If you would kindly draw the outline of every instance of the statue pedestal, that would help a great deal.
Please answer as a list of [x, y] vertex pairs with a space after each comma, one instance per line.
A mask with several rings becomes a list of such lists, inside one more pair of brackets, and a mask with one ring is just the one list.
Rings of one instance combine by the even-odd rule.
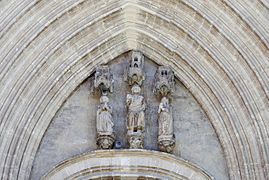
[[99, 149], [112, 149], [113, 147], [113, 145], [115, 141], [115, 135], [113, 134], [98, 134], [97, 139], [97, 145]]
[[169, 153], [172, 152], [175, 146], [175, 139], [174, 135], [163, 135], [158, 137], [158, 142], [159, 148], [161, 151]]
[[144, 136], [142, 132], [140, 131], [136, 132], [132, 132], [128, 131], [128, 136], [129, 148], [132, 149], [143, 149], [144, 143]]

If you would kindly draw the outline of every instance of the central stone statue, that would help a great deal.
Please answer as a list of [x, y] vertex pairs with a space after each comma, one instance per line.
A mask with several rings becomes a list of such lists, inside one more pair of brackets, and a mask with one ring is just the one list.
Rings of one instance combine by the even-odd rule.
[[141, 131], [141, 132], [144, 131], [145, 125], [145, 112], [146, 106], [144, 98], [141, 94], [140, 96], [141, 89], [138, 85], [134, 85], [131, 90], [132, 92], [132, 94], [127, 94], [126, 105], [127, 103], [128, 112], [127, 125], [128, 131], [129, 133]]

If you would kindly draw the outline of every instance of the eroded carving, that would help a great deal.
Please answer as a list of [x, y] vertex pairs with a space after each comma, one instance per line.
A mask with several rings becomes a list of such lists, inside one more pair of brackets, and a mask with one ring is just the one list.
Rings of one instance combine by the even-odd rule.
[[112, 115], [112, 108], [109, 104], [109, 98], [106, 96], [101, 96], [100, 101], [100, 105], [98, 106], [96, 122], [97, 134], [97, 144], [99, 148], [103, 149], [107, 149], [112, 148], [115, 138], [113, 129], [114, 125]]
[[144, 145], [144, 136], [142, 132], [132, 132], [128, 134], [128, 138], [129, 146], [130, 149], [143, 149]]
[[144, 67], [144, 57], [142, 53], [137, 51], [133, 51], [132, 54], [131, 59], [129, 63], [129, 66], [125, 72], [124, 78], [128, 83], [131, 86], [135, 84], [138, 84], [140, 87], [145, 79], [145, 76], [143, 71]]
[[160, 95], [161, 97], [170, 95], [173, 92], [174, 88], [174, 75], [172, 71], [169, 67], [165, 66], [159, 66], [157, 70], [155, 76], [155, 83], [154, 90], [153, 90], [155, 94]]
[[159, 126], [158, 137], [158, 141], [160, 150], [167, 152], [172, 152], [175, 145], [175, 139], [173, 131], [173, 123], [172, 108], [170, 104], [169, 105], [169, 100], [167, 97], [163, 97], [159, 106], [158, 113], [158, 120]]
[[102, 95], [107, 95], [108, 93], [113, 91], [113, 76], [110, 71], [110, 68], [107, 66], [103, 65], [96, 68], [95, 78], [94, 83], [94, 87], [97, 89], [99, 89]]

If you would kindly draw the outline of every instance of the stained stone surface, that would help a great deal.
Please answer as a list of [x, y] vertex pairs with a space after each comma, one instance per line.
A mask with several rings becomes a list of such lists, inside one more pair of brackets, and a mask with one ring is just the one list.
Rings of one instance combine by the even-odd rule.
[[[97, 149], [96, 142], [96, 132], [95, 125], [96, 111], [99, 100], [99, 96], [90, 93], [91, 86], [93, 85], [93, 75], [79, 86], [63, 105], [54, 118], [44, 136], [37, 153], [35, 159], [31, 174], [31, 179], [38, 179], [62, 161], [83, 153]], [[177, 80], [175, 90], [172, 96], [172, 100], [174, 123], [174, 130], [176, 138], [176, 145], [173, 154], [191, 162], [196, 164], [218, 180], [223, 180], [228, 179], [228, 173], [224, 155], [216, 134], [206, 115], [187, 89]], [[119, 149], [127, 147], [126, 128], [126, 109], [125, 104], [126, 94], [130, 92], [130, 88], [124, 80], [124, 70], [128, 63], [129, 54], [124, 54], [113, 61], [109, 64], [114, 77], [114, 93], [109, 95], [113, 109], [113, 115], [115, 127], [116, 143], [115, 148]], [[157, 139], [158, 134], [157, 113], [160, 100], [152, 93], [154, 76], [156, 70], [158, 66], [145, 57], [145, 67], [146, 79], [142, 86], [142, 92], [146, 100], [147, 106], [145, 117], [146, 123], [144, 148], [152, 150], [158, 150]]]

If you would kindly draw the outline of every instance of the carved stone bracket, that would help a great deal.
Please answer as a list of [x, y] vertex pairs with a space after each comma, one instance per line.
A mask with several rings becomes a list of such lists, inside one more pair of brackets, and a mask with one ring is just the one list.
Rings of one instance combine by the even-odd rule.
[[133, 51], [132, 54], [129, 64], [129, 65], [126, 70], [124, 74], [124, 78], [126, 82], [127, 81], [130, 86], [135, 85], [133, 84], [138, 84], [140, 87], [145, 79], [144, 70], [144, 57], [142, 53], [137, 51]]
[[165, 66], [159, 66], [156, 72], [155, 77], [155, 84], [153, 92], [156, 94], [161, 96], [162, 97], [170, 95], [173, 92], [174, 88], [174, 75], [172, 71], [169, 67]]
[[110, 71], [110, 68], [107, 66], [103, 65], [96, 68], [95, 78], [94, 83], [94, 87], [95, 89], [99, 89], [101, 93], [101, 95], [107, 95], [109, 91], [111, 94], [113, 91], [113, 76]]

